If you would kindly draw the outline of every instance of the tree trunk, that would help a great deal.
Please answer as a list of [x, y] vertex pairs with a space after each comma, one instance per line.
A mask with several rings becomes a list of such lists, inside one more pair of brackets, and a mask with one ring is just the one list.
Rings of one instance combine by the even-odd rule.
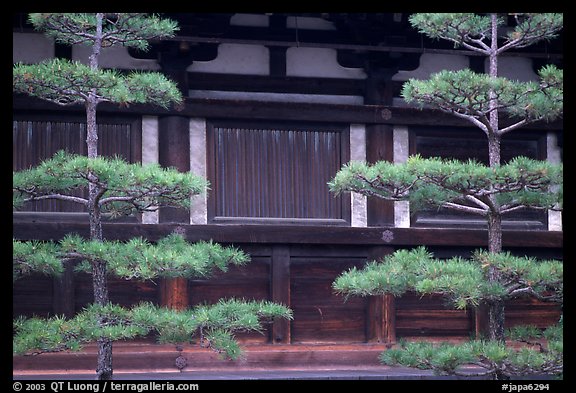
[[[492, 169], [500, 166], [501, 155], [499, 127], [498, 106], [498, 99], [494, 91], [490, 91], [490, 114], [489, 119], [490, 127], [488, 135], [489, 164]], [[500, 206], [498, 202], [494, 196], [490, 196], [490, 210], [488, 214], [488, 249], [490, 253], [498, 253], [502, 251], [502, 232]], [[505, 342], [504, 331], [504, 324], [505, 320], [504, 307], [504, 301], [500, 299], [496, 299], [488, 302], [488, 335], [491, 340]], [[492, 30], [491, 49], [489, 59], [489, 76], [496, 78], [498, 75], [498, 63], [497, 52], [498, 48], [497, 39], [498, 35], [497, 22], [497, 14], [491, 14]], [[489, 265], [488, 278], [489, 282], [500, 282], [500, 277], [499, 273], [495, 267]]]
[[[91, 240], [103, 241], [101, 214], [99, 203], [102, 190], [94, 181], [95, 177], [89, 173], [89, 186], [88, 209], [90, 224], [90, 236]], [[86, 102], [87, 134], [87, 140], [86, 138], [88, 158], [94, 158], [98, 157], [98, 138], [96, 116], [96, 108], [98, 104], [98, 99], [95, 88], [90, 95]], [[97, 341], [98, 349], [96, 373], [97, 380], [108, 380], [112, 379], [113, 372], [112, 357], [112, 341], [101, 336]], [[105, 262], [101, 261], [95, 261], [92, 267], [92, 275], [94, 298], [94, 302], [99, 305], [106, 306], [109, 302], [107, 279], [107, 267]], [[98, 68], [98, 59], [102, 42], [102, 28], [103, 14], [99, 12], [96, 16], [97, 20], [96, 27], [96, 40], [92, 48], [92, 52], [89, 58], [90, 67], [95, 70]], [[99, 324], [102, 325], [106, 322], [103, 318], [99, 318]]]
[[[505, 312], [504, 301], [500, 299], [494, 299], [488, 303], [488, 333], [490, 340], [505, 342], [504, 330], [505, 316]], [[499, 212], [491, 212], [488, 216], [488, 237], [489, 253], [498, 253], [502, 251], [502, 239], [501, 216]], [[497, 269], [493, 266], [489, 266], [488, 271], [488, 280], [491, 282], [500, 282], [500, 275]]]

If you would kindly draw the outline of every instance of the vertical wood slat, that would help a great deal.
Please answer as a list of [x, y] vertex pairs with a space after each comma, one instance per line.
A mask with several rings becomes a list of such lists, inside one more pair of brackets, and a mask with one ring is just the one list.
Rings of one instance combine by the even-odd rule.
[[[272, 301], [290, 307], [291, 303], [290, 298], [290, 250], [289, 246], [281, 245], [273, 246], [272, 254], [271, 269], [271, 293]], [[272, 344], [289, 344], [291, 341], [291, 321], [283, 319], [276, 319], [272, 326]]]
[[326, 184], [347, 160], [347, 155], [342, 142], [348, 135], [340, 126], [316, 128], [312, 126], [304, 127], [265, 127], [224, 125], [216, 124], [210, 128], [212, 136], [209, 140], [212, 157], [211, 181], [213, 188], [211, 192], [213, 216], [217, 217], [260, 218], [299, 218], [342, 219], [346, 216], [342, 197], [335, 197], [330, 193]]

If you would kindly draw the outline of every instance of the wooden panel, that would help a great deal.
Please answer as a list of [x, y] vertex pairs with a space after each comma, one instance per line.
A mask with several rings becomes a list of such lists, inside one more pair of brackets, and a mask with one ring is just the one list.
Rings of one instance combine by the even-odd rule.
[[[258, 257], [252, 256], [251, 261], [248, 265], [241, 267], [231, 267], [227, 273], [220, 272], [210, 277], [203, 279], [195, 279], [189, 280], [189, 285], [188, 289], [190, 306], [206, 303], [213, 304], [217, 302], [222, 298], [233, 298], [249, 300], [271, 300], [270, 289], [270, 267], [271, 261], [270, 257]], [[237, 334], [237, 338], [242, 342], [253, 342], [266, 343], [270, 341], [271, 329], [271, 325], [265, 325], [263, 333], [255, 332]]]
[[396, 329], [397, 337], [410, 336], [467, 336], [473, 331], [472, 320], [470, 312], [463, 310], [456, 310], [451, 305], [446, 303], [446, 299], [440, 296], [421, 296], [417, 294], [410, 293], [396, 298]]
[[362, 266], [365, 262], [365, 258], [319, 258], [293, 258], [291, 260], [291, 304], [294, 314], [294, 319], [292, 323], [292, 343], [349, 343], [366, 341], [366, 321], [367, 299], [361, 298], [351, 298], [347, 300], [333, 293], [332, 283], [339, 274], [353, 266]]
[[20, 316], [32, 317], [33, 315], [44, 317], [53, 315], [53, 282], [52, 278], [36, 274], [17, 280], [13, 285], [12, 292], [12, 303], [13, 301], [12, 313], [13, 317]]
[[518, 325], [524, 324], [533, 325], [540, 328], [544, 328], [557, 322], [562, 314], [562, 309], [561, 305], [554, 303], [548, 303], [529, 298], [509, 300], [505, 306], [505, 327], [508, 328]]
[[[112, 277], [108, 278], [109, 297], [111, 302], [125, 307], [129, 307], [137, 304], [141, 302], [151, 302], [157, 304], [158, 293], [158, 287], [154, 282], [150, 281], [125, 280]], [[83, 273], [76, 275], [75, 282], [75, 292], [74, 296], [75, 308], [77, 312], [82, 310], [86, 306], [94, 301], [93, 294], [93, 288], [92, 277], [87, 274]]]
[[239, 220], [276, 218], [281, 219], [312, 219], [349, 220], [349, 208], [345, 202], [347, 197], [336, 197], [329, 192], [327, 184], [347, 160], [348, 150], [347, 146], [348, 132], [340, 126], [323, 127], [288, 125], [238, 125], [234, 123], [217, 123], [210, 127], [209, 146], [210, 156], [209, 169], [211, 186], [209, 215], [214, 222], [226, 218], [234, 218]]

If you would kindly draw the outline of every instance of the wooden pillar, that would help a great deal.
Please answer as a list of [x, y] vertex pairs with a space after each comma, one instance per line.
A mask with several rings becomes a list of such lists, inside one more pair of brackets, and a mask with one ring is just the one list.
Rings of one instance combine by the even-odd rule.
[[[396, 72], [397, 68], [384, 68], [373, 61], [369, 61], [367, 69], [368, 76], [366, 80], [365, 97], [365, 104], [386, 105], [391, 105], [393, 98], [392, 77]], [[393, 161], [393, 133], [392, 126], [383, 124], [366, 124], [366, 158], [367, 162], [372, 163], [379, 161]], [[394, 224], [394, 202], [374, 198], [368, 198], [367, 205], [368, 226], [388, 226]], [[392, 116], [390, 112], [385, 110], [380, 115], [383, 119], [387, 120]]]
[[[366, 338], [368, 342], [391, 344], [396, 343], [396, 318], [395, 297], [392, 295], [371, 296], [368, 300], [366, 327]], [[368, 258], [370, 260], [378, 260], [385, 256], [394, 252], [394, 247], [376, 246], [372, 250]]]
[[473, 310], [474, 329], [475, 333], [475, 338], [478, 339], [489, 337], [489, 326], [488, 305], [483, 303]]
[[75, 312], [74, 285], [74, 265], [76, 264], [71, 261], [66, 261], [64, 264], [64, 270], [61, 276], [53, 278], [53, 311], [55, 315], [62, 315], [68, 318], [73, 317]]
[[[173, 167], [182, 172], [189, 172], [190, 166], [189, 118], [181, 116], [166, 116], [159, 118], [159, 164], [164, 167]], [[160, 285], [160, 302], [162, 306], [180, 310], [188, 307], [188, 280], [184, 278], [170, 278], [168, 279], [163, 279]], [[159, 211], [159, 223], [177, 223], [190, 224], [190, 214], [187, 209], [168, 207], [162, 207]]]
[[388, 295], [373, 296], [369, 298], [368, 323], [367, 341], [370, 342], [392, 344], [396, 342], [396, 322], [395, 317], [396, 313], [394, 296], [387, 294]]
[[[158, 137], [159, 143], [158, 154], [159, 164], [164, 167], [173, 167], [182, 172], [190, 172], [190, 133], [189, 118], [185, 116], [171, 115], [159, 117], [158, 126]], [[184, 97], [188, 96], [189, 85], [187, 67], [193, 62], [195, 54], [189, 45], [183, 43], [165, 42], [161, 45], [160, 64], [163, 72], [169, 78], [175, 82]], [[160, 303], [164, 306], [176, 309], [183, 309], [189, 306], [188, 288], [188, 280], [183, 278], [163, 279], [160, 288]], [[190, 224], [190, 212], [185, 209], [165, 207], [159, 209], [159, 223], [177, 223]]]
[[184, 278], [166, 278], [161, 280], [160, 285], [160, 295], [161, 305], [168, 308], [176, 310], [184, 310], [189, 306], [188, 289], [188, 280]]
[[[189, 127], [189, 118], [182, 116], [165, 116], [159, 118], [159, 151], [159, 164], [164, 167], [173, 167], [182, 172], [190, 172], [190, 150]], [[169, 207], [161, 207], [159, 213], [159, 223], [182, 223], [189, 224], [190, 217], [190, 213], [185, 209]]]
[[[271, 293], [272, 301], [290, 307], [290, 251], [289, 246], [277, 245], [272, 248], [271, 273]], [[272, 329], [272, 344], [290, 344], [291, 340], [291, 321], [283, 319], [277, 319], [273, 322]]]

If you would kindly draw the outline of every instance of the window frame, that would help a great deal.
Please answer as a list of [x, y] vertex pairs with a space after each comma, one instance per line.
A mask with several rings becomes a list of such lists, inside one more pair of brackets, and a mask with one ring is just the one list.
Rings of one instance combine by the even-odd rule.
[[[215, 129], [219, 127], [228, 127], [240, 129], [283, 130], [325, 131], [340, 132], [340, 163], [339, 168], [350, 160], [350, 125], [341, 123], [279, 121], [264, 120], [260, 121], [221, 119], [207, 119], [206, 123], [207, 137], [207, 176], [210, 183], [207, 206], [208, 224], [253, 224], [276, 225], [301, 225], [324, 226], [351, 226], [351, 198], [348, 193], [338, 196], [340, 200], [340, 218], [310, 218], [288, 217], [246, 217], [217, 215], [217, 204], [222, 194], [216, 181], [217, 177], [217, 160], [215, 134]], [[325, 189], [328, 190], [328, 184]]]

